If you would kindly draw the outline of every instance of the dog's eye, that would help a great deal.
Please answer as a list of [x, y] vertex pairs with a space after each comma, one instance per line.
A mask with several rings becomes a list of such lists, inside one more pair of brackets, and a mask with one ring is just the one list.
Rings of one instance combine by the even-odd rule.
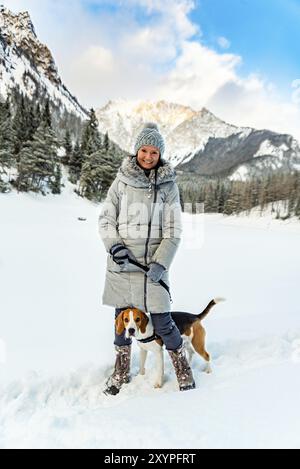
[[142, 320], [139, 318], [137, 318], [136, 321], [138, 323]]
[[125, 323], [128, 323], [129, 321], [129, 319], [127, 317], [125, 320]]

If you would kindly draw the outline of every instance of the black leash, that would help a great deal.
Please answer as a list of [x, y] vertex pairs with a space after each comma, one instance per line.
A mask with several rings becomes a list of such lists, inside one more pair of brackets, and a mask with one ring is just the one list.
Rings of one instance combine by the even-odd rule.
[[[129, 263], [136, 266], [137, 267], [145, 273], [147, 274], [149, 272], [150, 268], [141, 264], [138, 262], [132, 259], [127, 255], [123, 256], [121, 256], [120, 255], [119, 260], [125, 261], [128, 260]], [[168, 292], [170, 298], [170, 302], [173, 303], [173, 302], [169, 286], [162, 280], [161, 279], [158, 283]], [[116, 254], [124, 249], [124, 246], [120, 246], [115, 250], [114, 254]]]
[[[127, 256], [128, 261], [133, 265], [134, 265], [145, 272], [146, 273], [148, 273], [150, 269], [149, 267], [145, 266], [134, 260], [128, 257]], [[172, 304], [173, 302], [169, 286], [162, 280], [161, 279], [158, 283], [167, 291], [170, 297], [170, 300]]]

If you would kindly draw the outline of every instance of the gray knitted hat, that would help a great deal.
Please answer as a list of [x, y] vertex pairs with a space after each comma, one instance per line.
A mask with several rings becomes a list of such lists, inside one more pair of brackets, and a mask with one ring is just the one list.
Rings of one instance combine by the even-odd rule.
[[162, 158], [165, 150], [165, 143], [157, 125], [158, 124], [152, 123], [146, 123], [138, 136], [135, 144], [134, 149], [135, 154], [137, 154], [140, 148], [145, 145], [151, 145], [157, 147], [160, 151], [160, 155]]

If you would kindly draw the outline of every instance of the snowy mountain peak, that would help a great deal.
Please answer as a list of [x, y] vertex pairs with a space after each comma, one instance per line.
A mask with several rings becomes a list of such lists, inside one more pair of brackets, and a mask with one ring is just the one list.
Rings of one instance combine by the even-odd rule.
[[132, 152], [136, 136], [145, 122], [153, 121], [157, 123], [166, 141], [166, 152], [165, 157], [178, 167], [178, 171], [190, 172], [206, 176], [220, 176], [225, 175], [240, 178], [239, 167], [243, 167], [243, 174], [260, 174], [269, 170], [286, 169], [297, 169], [300, 162], [300, 146], [291, 136], [277, 134], [266, 130], [257, 131], [253, 128], [239, 127], [227, 123], [214, 115], [211, 111], [204, 107], [198, 111], [187, 106], [163, 100], [157, 101], [128, 101], [120, 98], [119, 100], [109, 101], [107, 105], [97, 111], [101, 131], [108, 134], [111, 139], [128, 152]]
[[118, 114], [124, 118], [132, 116], [141, 116], [143, 121], [152, 120], [156, 120], [158, 124], [165, 126], [168, 125], [178, 125], [188, 118], [190, 118], [196, 113], [191, 108], [162, 100], [161, 101], [141, 100], [131, 101], [123, 99], [119, 99], [115, 100], [111, 100], [102, 108], [97, 111], [97, 114], [103, 118], [105, 114], [113, 116]]
[[87, 115], [86, 111], [71, 94], [64, 85], [61, 79], [52, 54], [47, 46], [39, 41], [31, 18], [27, 11], [21, 12], [15, 14], [2, 5], [0, 8], [0, 72], [1, 79], [0, 86], [0, 96], [6, 98], [11, 89], [18, 88], [23, 94], [33, 98], [33, 96], [48, 96], [57, 109], [62, 113], [65, 109], [69, 114], [74, 114], [81, 119], [85, 119]]
[[155, 121], [159, 126], [166, 139], [166, 157], [172, 161], [174, 165], [178, 165], [197, 151], [205, 145], [210, 137], [226, 137], [233, 134], [241, 132], [246, 130], [227, 124], [219, 119], [205, 107], [198, 111], [188, 106], [171, 102], [165, 100], [153, 101], [149, 100], [143, 101], [132, 101], [122, 100], [109, 101], [103, 108], [97, 110], [97, 115], [100, 125], [100, 129], [103, 133], [108, 132], [110, 138], [127, 151], [131, 153], [135, 137], [145, 122], [151, 121]]
[[57, 84], [62, 84], [58, 72], [58, 71], [51, 53], [47, 46], [41, 43], [37, 37], [30, 15], [27, 11], [15, 14], [6, 8], [0, 9], [0, 28], [2, 37], [4, 38], [8, 46], [17, 49], [27, 56], [33, 65], [42, 72], [45, 73], [49, 80]]
[[[29, 14], [27, 11], [20, 12], [16, 14], [13, 13], [2, 4], [0, 7], [0, 21], [1, 33], [17, 43], [17, 44], [28, 35], [31, 36], [37, 37], [35, 31], [33, 23]], [[12, 37], [13, 32], [14, 36]]]

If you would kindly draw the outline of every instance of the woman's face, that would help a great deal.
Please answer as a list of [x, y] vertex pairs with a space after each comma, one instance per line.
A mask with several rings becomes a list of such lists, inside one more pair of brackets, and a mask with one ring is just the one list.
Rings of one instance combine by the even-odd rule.
[[159, 161], [160, 157], [160, 153], [158, 148], [153, 146], [142, 146], [138, 152], [137, 159], [140, 166], [144, 169], [151, 169], [155, 168]]

